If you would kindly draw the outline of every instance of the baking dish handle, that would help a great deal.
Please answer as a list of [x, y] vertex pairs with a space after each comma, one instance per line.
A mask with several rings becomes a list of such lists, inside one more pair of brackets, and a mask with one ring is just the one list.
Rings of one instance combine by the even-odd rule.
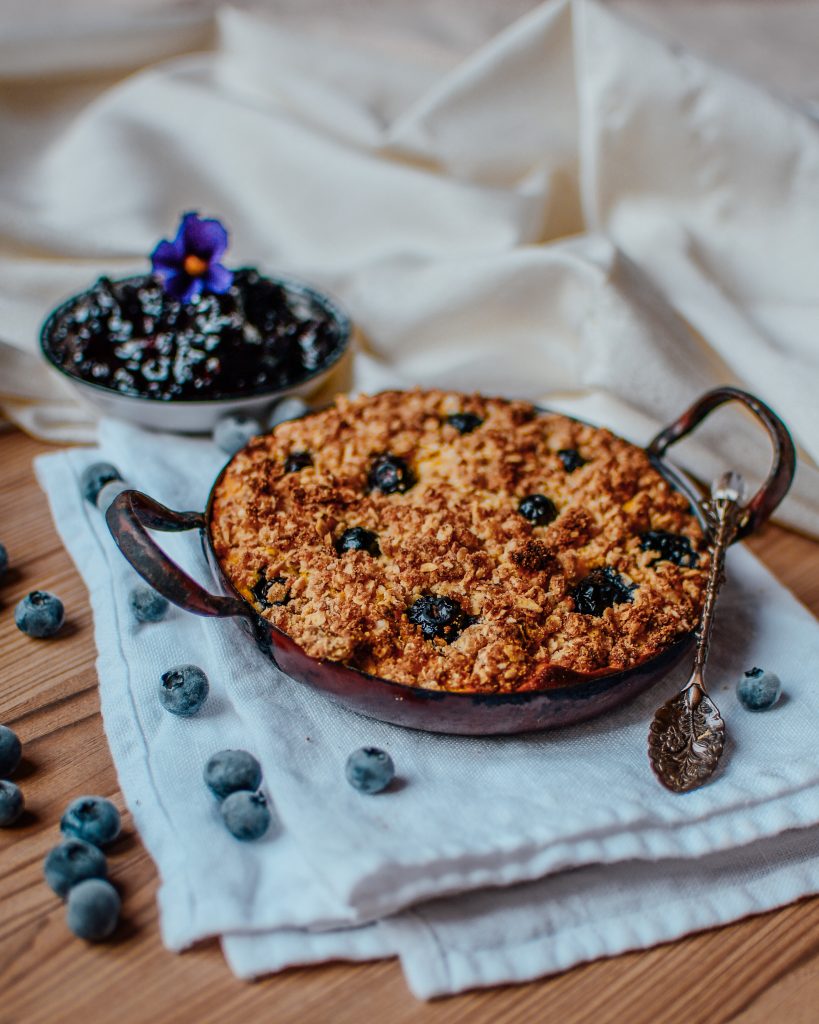
[[761, 400], [742, 390], [725, 386], [707, 392], [674, 422], [663, 430], [652, 440], [647, 449], [650, 455], [661, 458], [670, 446], [687, 435], [715, 408], [730, 401], [737, 401], [751, 411], [767, 430], [773, 449], [773, 459], [767, 478], [745, 507], [745, 511], [735, 538], [740, 539], [754, 532], [765, 522], [780, 503], [789, 489], [794, 475], [796, 458], [794, 445], [787, 428], [781, 419]]
[[134, 569], [159, 593], [173, 603], [190, 612], [204, 616], [251, 616], [251, 611], [247, 605], [235, 598], [211, 594], [189, 576], [163, 552], [147, 531], [182, 532], [205, 527], [204, 517], [200, 513], [173, 511], [137, 490], [127, 490], [120, 493], [108, 508], [105, 518], [110, 531], [121, 552]]

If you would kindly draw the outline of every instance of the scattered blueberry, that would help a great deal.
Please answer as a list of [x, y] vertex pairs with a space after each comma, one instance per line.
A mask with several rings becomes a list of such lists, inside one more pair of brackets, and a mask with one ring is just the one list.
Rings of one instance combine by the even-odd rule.
[[22, 754], [22, 747], [18, 736], [6, 726], [0, 725], [0, 778], [8, 778], [14, 771], [20, 762]]
[[0, 827], [8, 827], [18, 820], [24, 809], [24, 799], [21, 791], [15, 783], [5, 780], [0, 780]]
[[775, 704], [781, 695], [782, 690], [781, 681], [775, 673], [754, 667], [743, 674], [737, 685], [737, 695], [744, 707], [752, 711], [767, 710]]
[[419, 626], [425, 639], [431, 640], [437, 636], [449, 643], [456, 639], [464, 629], [476, 621], [475, 617], [465, 614], [458, 602], [451, 597], [432, 594], [426, 594], [417, 599], [407, 611], [408, 621]]
[[373, 747], [366, 747], [354, 751], [349, 757], [346, 763], [345, 772], [347, 780], [352, 787], [361, 792], [371, 794], [383, 791], [393, 780], [395, 776], [395, 769], [391, 757], [383, 750]]
[[[250, 589], [256, 601], [262, 608], [286, 605], [290, 599], [286, 577], [278, 576], [268, 579], [263, 571]], [[275, 592], [270, 593], [275, 586]]]
[[255, 840], [262, 837], [270, 825], [271, 817], [267, 802], [262, 793], [239, 790], [228, 795], [221, 804], [220, 809], [225, 824], [230, 832], [237, 838], [244, 841]]
[[583, 458], [576, 449], [561, 449], [557, 451], [557, 455], [567, 473], [571, 473], [586, 464], [587, 460]]
[[191, 716], [198, 712], [208, 696], [209, 686], [206, 674], [196, 665], [182, 665], [173, 668], [162, 674], [159, 694], [161, 702], [167, 711], [180, 716]]
[[138, 585], [131, 590], [129, 596], [129, 603], [134, 617], [138, 622], [145, 623], [161, 621], [167, 613], [169, 606], [169, 601], [148, 585]]
[[652, 561], [652, 565], [658, 561], [667, 560], [684, 567], [692, 567], [696, 565], [699, 557], [697, 553], [693, 548], [691, 541], [687, 536], [659, 530], [652, 530], [640, 534], [641, 550], [650, 550], [658, 553], [658, 557]]
[[19, 602], [15, 610], [15, 623], [18, 629], [33, 638], [47, 638], [56, 634], [62, 626], [64, 621], [64, 608], [62, 602], [54, 595], [44, 591], [33, 591]]
[[0, 579], [4, 576], [8, 568], [9, 562], [8, 553], [6, 547], [0, 542]]
[[98, 796], [83, 796], [71, 801], [60, 821], [60, 828], [63, 834], [79, 839], [96, 846], [102, 847], [114, 841], [120, 833], [121, 822], [118, 810], [109, 800]]
[[309, 411], [309, 406], [304, 400], [298, 397], [289, 397], [281, 400], [275, 404], [269, 414], [267, 421], [267, 429], [272, 430], [281, 423], [291, 420], [299, 418]]
[[468, 412], [458, 412], [447, 416], [446, 422], [457, 430], [462, 434], [469, 434], [483, 424], [483, 419], [475, 414]]
[[88, 941], [100, 941], [109, 937], [114, 931], [118, 922], [121, 905], [119, 896], [111, 883], [103, 879], [94, 877], [83, 880], [70, 888], [67, 901], [67, 924], [73, 934]]
[[551, 499], [541, 494], [530, 494], [521, 499], [518, 506], [518, 512], [535, 526], [546, 526], [559, 516], [557, 508]]
[[228, 415], [218, 421], [214, 427], [212, 437], [213, 441], [221, 450], [230, 455], [234, 454], [242, 448], [254, 437], [263, 432], [261, 425], [257, 420], [250, 417], [239, 415]]
[[100, 462], [92, 464], [83, 470], [80, 480], [80, 488], [84, 497], [90, 504], [95, 505], [99, 494], [104, 485], [113, 481], [118, 481], [122, 479], [121, 475], [115, 466], [109, 463]]
[[356, 526], [345, 530], [335, 542], [336, 551], [340, 555], [348, 551], [365, 551], [373, 557], [379, 557], [381, 553], [376, 533], [362, 527]]
[[47, 883], [58, 896], [65, 898], [69, 891], [75, 884], [90, 878], [107, 878], [107, 865], [105, 856], [98, 847], [79, 839], [71, 838], [64, 841], [49, 851], [44, 862], [44, 876]]
[[313, 459], [311, 454], [306, 451], [292, 452], [286, 456], [284, 464], [284, 471], [286, 474], [298, 472], [305, 468], [313, 465]]
[[215, 796], [222, 800], [236, 791], [257, 791], [261, 783], [262, 771], [259, 762], [248, 751], [227, 749], [214, 754], [206, 764], [203, 777], [206, 784]]
[[416, 479], [407, 463], [403, 458], [387, 453], [383, 453], [376, 456], [371, 464], [368, 476], [368, 485], [370, 490], [379, 490], [386, 494], [407, 492], [415, 483]]
[[636, 589], [636, 584], [630, 584], [609, 566], [595, 568], [570, 591], [577, 612], [600, 617], [606, 609], [616, 604], [633, 602], [632, 592]]
[[124, 491], [130, 489], [129, 485], [125, 481], [117, 480], [105, 484], [100, 490], [95, 503], [98, 510], [104, 515], [115, 498]]

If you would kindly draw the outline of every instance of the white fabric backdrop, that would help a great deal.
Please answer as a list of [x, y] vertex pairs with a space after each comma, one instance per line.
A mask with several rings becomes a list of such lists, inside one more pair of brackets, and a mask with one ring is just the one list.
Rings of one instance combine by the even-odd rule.
[[[189, 207], [223, 216], [233, 231], [232, 259], [307, 277], [342, 297], [366, 336], [365, 378], [490, 390], [542, 399], [613, 425], [641, 441], [711, 384], [731, 382], [753, 389], [786, 415], [804, 454], [794, 492], [781, 514], [785, 522], [819, 533], [819, 403], [819, 357], [812, 334], [819, 322], [819, 126], [803, 112], [673, 46], [642, 34], [600, 5], [555, 0], [525, 16], [479, 50], [454, 65], [449, 51], [299, 33], [261, 15], [222, 9], [214, 49], [153, 65], [104, 89], [87, 81], [65, 92], [42, 76], [43, 63], [57, 67], [53, 41], [23, 40], [5, 70], [0, 177], [0, 387], [5, 412], [30, 430], [55, 438], [89, 438], [93, 424], [34, 356], [38, 326], [50, 305], [104, 271], [115, 274], [145, 267], [145, 255]], [[687, 448], [684, 459], [706, 476], [728, 461], [752, 476], [762, 471], [766, 448], [742, 417], [720, 414], [705, 443]], [[200, 45], [208, 23], [185, 7], [155, 15], [174, 29], [170, 36], [144, 17], [121, 57], [145, 64], [153, 32], [157, 44]]]

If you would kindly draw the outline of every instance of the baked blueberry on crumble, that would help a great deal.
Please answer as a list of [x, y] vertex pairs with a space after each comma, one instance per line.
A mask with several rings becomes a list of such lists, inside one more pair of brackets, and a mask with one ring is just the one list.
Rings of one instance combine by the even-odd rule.
[[256, 582], [249, 589], [256, 605], [264, 609], [287, 604], [289, 597], [286, 578], [280, 575], [269, 578], [261, 571]]
[[410, 489], [415, 483], [414, 474], [403, 458], [387, 453], [383, 453], [375, 457], [370, 467], [368, 478], [368, 485], [371, 490], [378, 490], [386, 494], [403, 493]]
[[588, 615], [601, 616], [605, 610], [615, 605], [633, 601], [632, 593], [636, 588], [636, 584], [630, 584], [611, 568], [607, 566], [595, 568], [571, 590], [571, 594], [577, 612]]
[[467, 434], [472, 432], [478, 428], [483, 422], [481, 418], [475, 414], [470, 412], [457, 412], [446, 417], [446, 422], [457, 430], [462, 434]]
[[340, 555], [348, 551], [364, 551], [377, 558], [381, 554], [377, 536], [374, 532], [359, 526], [355, 526], [345, 530], [335, 543], [336, 550]]
[[419, 626], [424, 637], [429, 640], [440, 638], [450, 644], [469, 625], [474, 621], [473, 617], [465, 614], [459, 603], [453, 598], [441, 595], [427, 594], [417, 599], [407, 611], [407, 619], [415, 625]]
[[553, 501], [549, 498], [542, 494], [530, 494], [521, 499], [518, 505], [520, 515], [536, 526], [545, 526], [552, 522], [558, 515], [558, 511]]
[[[234, 456], [215, 489], [210, 513], [214, 550], [225, 575], [265, 620], [285, 633], [310, 656], [339, 662], [381, 678], [427, 689], [486, 693], [537, 690], [570, 671], [580, 676], [628, 669], [662, 652], [697, 626], [710, 561], [700, 526], [686, 499], [669, 485], [642, 450], [606, 431], [518, 402], [433, 390], [338, 398], [330, 408], [279, 423]], [[287, 473], [286, 458], [294, 452], [311, 452], [311, 470]], [[451, 420], [466, 408], [481, 424], [465, 433]], [[583, 452], [583, 472], [570, 471], [558, 452]], [[697, 557], [668, 558], [688, 544]], [[678, 539], [658, 548], [660, 535]]]
[[313, 465], [313, 459], [311, 454], [306, 451], [297, 451], [289, 453], [285, 459], [284, 468], [285, 473], [292, 473], [297, 472], [309, 466]]
[[654, 562], [666, 560], [680, 566], [691, 567], [696, 566], [698, 559], [698, 553], [693, 549], [691, 541], [688, 536], [660, 530], [650, 530], [641, 534], [641, 549], [657, 552], [657, 557]]
[[91, 288], [59, 307], [43, 329], [43, 344], [49, 356], [70, 375], [128, 395], [162, 400], [181, 399], [205, 400], [289, 387], [330, 363], [345, 342], [338, 322], [309, 290], [296, 291], [264, 276], [252, 267], [230, 271], [220, 263], [227, 246], [227, 233], [220, 222], [189, 213], [183, 217], [175, 239], [161, 241], [152, 254], [152, 273], [119, 280], [101, 277]]
[[557, 451], [557, 455], [567, 473], [571, 473], [582, 466], [588, 461], [584, 459], [576, 449], [561, 449]]

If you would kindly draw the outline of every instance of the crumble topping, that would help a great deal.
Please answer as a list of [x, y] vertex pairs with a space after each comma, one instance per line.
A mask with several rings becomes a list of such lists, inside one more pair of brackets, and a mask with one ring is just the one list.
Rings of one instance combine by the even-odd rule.
[[[541, 413], [527, 403], [440, 391], [409, 391], [339, 399], [330, 408], [278, 426], [234, 456], [215, 490], [211, 526], [215, 552], [227, 576], [263, 617], [289, 635], [311, 656], [343, 662], [378, 676], [414, 686], [457, 691], [522, 691], [541, 687], [553, 667], [586, 674], [627, 669], [659, 653], [698, 624], [709, 561], [702, 530], [684, 498], [652, 466], [645, 452], [607, 431], [555, 414]], [[526, 516], [534, 495], [553, 504], [556, 516]]]

